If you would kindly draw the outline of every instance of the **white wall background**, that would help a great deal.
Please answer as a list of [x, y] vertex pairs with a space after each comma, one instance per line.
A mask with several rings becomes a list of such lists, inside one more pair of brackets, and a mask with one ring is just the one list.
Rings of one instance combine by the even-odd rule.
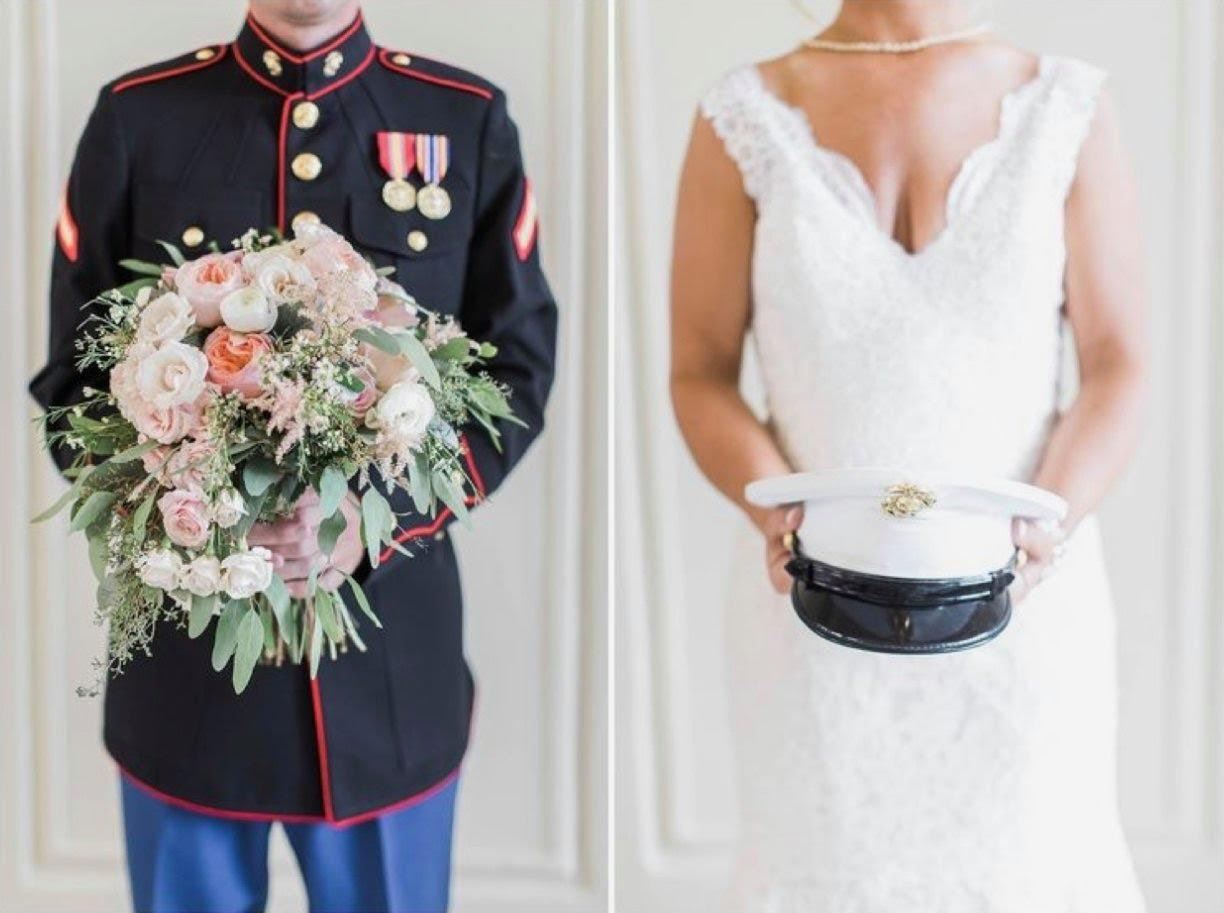
[[[1120, 755], [1123, 812], [1153, 913], [1222, 913], [1224, 906], [1224, 581], [1218, 569], [1224, 506], [1215, 476], [1224, 465], [1219, 367], [1224, 351], [1221, 227], [1224, 140], [1220, 115], [1224, 26], [1215, 0], [999, 0], [985, 5], [1001, 33], [1026, 47], [1084, 57], [1110, 69], [1127, 139], [1141, 177], [1151, 279], [1155, 359], [1154, 406], [1141, 454], [1102, 513], [1120, 620], [1122, 712]], [[729, 543], [738, 519], [700, 478], [673, 428], [666, 392], [667, 276], [675, 183], [696, 101], [719, 74], [735, 65], [781, 53], [817, 29], [784, 0], [620, 0], [618, 7], [618, 172], [616, 408], [617, 561], [616, 710], [617, 908], [624, 913], [701, 913], [714, 907], [735, 826], [724, 705], [720, 682], [722, 594], [730, 573], [761, 573], [755, 553], [741, 565], [730, 560]], [[834, 0], [809, 0], [822, 19], [834, 10]]]
[[[480, 717], [462, 788], [457, 850], [457, 908], [466, 911], [591, 911], [604, 909], [606, 702], [604, 534], [604, 242], [605, 6], [598, 0], [465, 0], [442, 5], [424, 0], [369, 0], [364, 7], [376, 41], [466, 65], [506, 87], [524, 138], [526, 157], [541, 199], [545, 259], [563, 310], [560, 370], [547, 435], [496, 501], [481, 512], [475, 532], [457, 531], [468, 594], [469, 649], [482, 685]], [[0, 664], [0, 910], [16, 913], [109, 913], [126, 908], [115, 772], [100, 746], [100, 703], [74, 696], [103, 640], [90, 623], [92, 589], [82, 541], [74, 537], [65, 549], [63, 523], [30, 530], [26, 521], [62, 489], [34, 438], [24, 384], [44, 358], [46, 274], [57, 202], [77, 138], [100, 84], [126, 70], [236, 36], [246, 4], [157, 0], [0, 0], [0, 353]], [[306, 909], [283, 842], [277, 844], [272, 910]]]

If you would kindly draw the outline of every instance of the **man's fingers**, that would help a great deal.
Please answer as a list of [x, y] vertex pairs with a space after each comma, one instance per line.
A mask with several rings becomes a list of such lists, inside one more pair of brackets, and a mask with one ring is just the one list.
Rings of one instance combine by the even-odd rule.
[[319, 577], [319, 586], [325, 590], [330, 591], [335, 591], [344, 583], [345, 577], [342, 573], [334, 569], [330, 569]]
[[314, 568], [323, 566], [323, 555], [317, 554], [308, 558], [292, 559], [284, 559], [278, 570], [283, 579], [289, 579], [308, 578]]

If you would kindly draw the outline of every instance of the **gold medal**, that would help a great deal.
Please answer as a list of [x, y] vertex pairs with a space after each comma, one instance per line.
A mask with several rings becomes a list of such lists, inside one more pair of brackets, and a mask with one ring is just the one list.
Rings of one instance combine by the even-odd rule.
[[391, 179], [384, 184], [382, 190], [382, 199], [388, 207], [397, 212], [406, 212], [412, 210], [417, 204], [417, 193], [414, 187], [404, 179]]
[[417, 201], [421, 214], [429, 219], [436, 220], [444, 219], [451, 213], [452, 207], [451, 199], [447, 191], [437, 184], [428, 184], [420, 189], [417, 194]]

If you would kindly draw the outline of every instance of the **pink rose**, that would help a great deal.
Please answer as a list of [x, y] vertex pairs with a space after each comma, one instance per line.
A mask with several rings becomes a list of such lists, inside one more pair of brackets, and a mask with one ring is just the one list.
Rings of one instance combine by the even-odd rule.
[[377, 282], [377, 275], [364, 258], [343, 238], [337, 235], [319, 241], [311, 245], [303, 254], [301, 260], [317, 280], [331, 274], [349, 272], [359, 279], [364, 287], [373, 290]]
[[217, 450], [210, 441], [193, 441], [182, 444], [171, 454], [164, 467], [164, 473], [170, 484], [177, 488], [194, 491], [203, 491], [210, 463]]
[[202, 410], [197, 404], [191, 403], [165, 408], [158, 408], [140, 401], [136, 406], [129, 418], [138, 432], [164, 445], [174, 444], [186, 437], [197, 432], [202, 426]]
[[176, 489], [166, 493], [157, 502], [163, 521], [165, 532], [172, 542], [184, 548], [199, 548], [207, 542], [209, 534], [209, 512], [208, 507], [201, 494], [192, 491]]
[[161, 445], [142, 455], [142, 463], [147, 473], [157, 479], [160, 483], [164, 483], [164, 472], [167, 462], [173, 451], [172, 447]]
[[204, 341], [203, 350], [209, 364], [207, 379], [218, 386], [223, 392], [236, 391], [245, 399], [254, 399], [262, 393], [261, 374], [258, 360], [273, 349], [271, 339], [266, 334], [248, 333], [239, 333], [220, 325]]
[[174, 273], [174, 284], [179, 294], [187, 300], [192, 307], [197, 325], [207, 328], [214, 327], [221, 323], [220, 302], [230, 293], [245, 285], [240, 264], [240, 251], [229, 254], [209, 254], [184, 264]]

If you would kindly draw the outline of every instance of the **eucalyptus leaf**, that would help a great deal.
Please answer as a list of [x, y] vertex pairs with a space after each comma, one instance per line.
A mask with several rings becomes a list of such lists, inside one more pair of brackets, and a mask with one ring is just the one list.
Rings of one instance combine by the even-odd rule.
[[238, 626], [232, 674], [232, 680], [235, 693], [242, 693], [247, 686], [254, 668], [263, 650], [264, 642], [264, 628], [258, 612], [248, 607]]
[[427, 459], [424, 454], [417, 453], [408, 467], [409, 471], [409, 490], [415, 509], [424, 516], [432, 513], [433, 501], [433, 495]]
[[109, 555], [109, 550], [105, 536], [92, 536], [88, 541], [88, 554], [92, 571], [96, 580], [100, 581], [107, 577], [106, 573]]
[[246, 490], [251, 496], [258, 496], [263, 494], [282, 477], [282, 471], [272, 460], [261, 457], [254, 457], [245, 463], [243, 470], [243, 483]]
[[341, 624], [337, 618], [331, 594], [324, 590], [319, 590], [314, 597], [314, 604], [316, 620], [322, 624], [324, 630], [330, 642], [337, 642], [342, 639], [344, 633]]
[[382, 628], [382, 624], [371, 608], [370, 604], [362, 586], [357, 580], [350, 575], [346, 574], [346, 579], [349, 584], [360, 609], [371, 621], [377, 628]]
[[465, 524], [470, 524], [470, 515], [466, 505], [464, 493], [455, 485], [448, 473], [436, 471], [433, 475], [433, 487], [441, 499], [455, 514], [460, 521]]
[[334, 466], [328, 466], [322, 472], [319, 483], [320, 510], [321, 516], [327, 518], [335, 514], [348, 491], [347, 478], [341, 470]]
[[150, 440], [130, 447], [110, 457], [110, 463], [124, 463], [138, 460], [148, 453], [157, 448], [160, 444], [155, 440]]
[[132, 522], [134, 537], [137, 544], [142, 544], [145, 537], [148, 520], [157, 499], [157, 490], [155, 487], [138, 506], [134, 512]]
[[73, 531], [79, 531], [85, 529], [102, 516], [113, 504], [117, 499], [117, 495], [113, 492], [99, 490], [91, 493], [73, 517], [69, 527]]
[[283, 579], [279, 574], [274, 573], [270, 584], [263, 594], [270, 606], [279, 626], [283, 629], [287, 628], [289, 619], [290, 596]]
[[218, 598], [216, 594], [206, 596], [192, 596], [188, 620], [188, 636], [193, 639], [198, 638], [207, 628], [215, 612]]
[[31, 522], [35, 524], [43, 522], [56, 515], [75, 499], [79, 491], [79, 485], [74, 485], [67, 490], [49, 507], [34, 517]]
[[247, 600], [233, 600], [225, 605], [216, 626], [211, 660], [214, 670], [220, 672], [233, 656], [237, 643], [239, 625], [249, 607]]
[[362, 534], [371, 566], [376, 568], [379, 563], [379, 555], [384, 537], [384, 525], [386, 513], [389, 507], [381, 494], [372, 485], [363, 494], [361, 502]]
[[317, 536], [318, 544], [321, 552], [326, 555], [331, 555], [334, 550], [339, 537], [343, 534], [349, 523], [343, 511], [337, 511], [321, 522]]
[[410, 359], [413, 365], [420, 373], [425, 381], [432, 387], [436, 389], [441, 388], [441, 380], [436, 366], [430, 353], [414, 332], [399, 333], [394, 337], [399, 343], [401, 352]]
[[167, 253], [171, 258], [172, 262], [177, 266], [183, 265], [186, 261], [184, 256], [176, 246], [166, 241], [158, 240], [157, 242]]
[[335, 611], [348, 637], [356, 646], [360, 650], [364, 652], [367, 648], [364, 642], [360, 637], [353, 616], [337, 592], [334, 602]]
[[356, 339], [372, 346], [387, 354], [394, 355], [400, 354], [401, 350], [397, 337], [379, 327], [367, 327], [355, 331], [353, 335]]
[[432, 355], [435, 360], [450, 361], [457, 361], [468, 355], [470, 351], [470, 341], [464, 337], [458, 337], [450, 340], [433, 351]]
[[315, 622], [311, 627], [311, 636], [309, 648], [309, 658], [310, 674], [312, 679], [317, 677], [319, 664], [321, 657], [324, 638], [323, 635], [323, 628], [316, 618]]
[[144, 275], [160, 278], [163, 272], [163, 266], [145, 261], [130, 258], [119, 261], [119, 266], [131, 272]]

